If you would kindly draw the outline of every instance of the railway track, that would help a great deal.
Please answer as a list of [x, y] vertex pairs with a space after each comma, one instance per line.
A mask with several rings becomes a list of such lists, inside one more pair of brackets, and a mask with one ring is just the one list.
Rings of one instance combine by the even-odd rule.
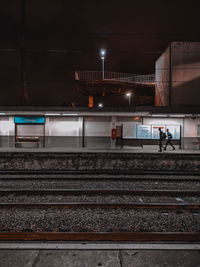
[[72, 170], [27, 170], [0, 170], [0, 175], [6, 175], [4, 174], [15, 175], [53, 175], [57, 174], [66, 175], [105, 175], [152, 175], [169, 175], [192, 176], [200, 176], [200, 172], [194, 171], [196, 172], [190, 171], [142, 171], [122, 170]]
[[10, 177], [1, 177], [0, 175], [0, 181], [7, 181], [5, 180], [12, 181], [29, 181], [30, 179], [34, 179], [39, 181], [44, 180], [44, 181], [49, 180], [49, 181], [53, 180], [62, 181], [60, 180], [71, 181], [80, 181], [78, 180], [85, 181], [160, 181], [164, 181], [168, 182], [172, 181], [177, 182], [200, 182], [200, 176], [195, 177], [195, 176], [190, 177], [192, 178], [183, 177], [179, 177], [177, 178], [176, 176], [170, 177], [161, 177], [163, 176], [158, 177], [154, 177], [150, 176], [146, 177], [140, 175], [133, 177], [125, 175], [124, 176], [120, 178], [116, 176], [98, 177], [99, 176], [92, 177], [88, 177], [85, 175], [83, 176], [71, 177], [64, 175], [56, 177], [50, 177], [52, 176], [45, 177], [45, 175], [39, 176], [39, 175], [32, 178], [25, 176], [20, 177], [17, 175], [10, 175]]
[[5, 189], [1, 189], [0, 191], [0, 195], [7, 194], [11, 194], [20, 195], [24, 194], [31, 195], [38, 195], [43, 194], [41, 195], [51, 194], [55, 195], [56, 194], [64, 194], [82, 195], [80, 194], [89, 195], [122, 195], [143, 196], [200, 196], [200, 191], [196, 190], [122, 190], [124, 189], [118, 190], [112, 190], [106, 189], [108, 190], [88, 189], [36, 189]]
[[169, 241], [184, 242], [200, 242], [200, 233], [180, 233], [182, 232], [168, 233], [135, 233], [131, 232], [123, 233], [116, 232], [110, 233], [93, 233], [89, 232], [81, 233], [70, 233], [58, 232], [56, 233], [52, 232], [48, 232], [32, 233], [28, 232], [20, 233], [14, 233], [7, 232], [3, 233], [0, 233], [0, 241], [84, 241], [131, 241], [140, 242], [144, 241], [159, 242]]
[[[178, 173], [143, 173], [136, 174], [125, 172], [101, 174], [97, 172], [48, 172], [0, 172], [0, 207], [1, 212], [0, 217], [0, 241], [32, 240], [37, 241], [41, 240], [52, 241], [59, 240], [64, 241], [68, 240], [79, 241], [87, 240], [94, 241], [106, 240], [117, 241], [173, 241], [196, 242], [200, 242], [200, 226], [198, 222], [200, 214], [199, 190], [200, 174]], [[104, 197], [108, 197], [112, 195], [115, 198], [129, 196], [147, 197], [155, 199], [150, 203], [130, 201], [123, 203], [117, 201], [108, 203], [104, 201]], [[100, 201], [93, 202], [81, 201], [77, 199], [73, 201], [74, 196], [98, 197]], [[168, 197], [187, 197], [187, 202], [181, 199], [182, 203], [167, 202]], [[128, 188], [121, 186], [129, 181], [136, 182], [135, 187]], [[71, 196], [72, 200], [63, 202], [61, 196]], [[169, 184], [169, 188], [156, 188], [157, 184], [165, 185]], [[81, 188], [83, 183], [89, 183], [92, 188]], [[147, 188], [137, 188], [140, 182], [145, 183]], [[165, 202], [156, 202], [155, 198], [162, 200], [163, 197], [167, 198]], [[58, 197], [59, 201], [51, 200], [52, 195]], [[35, 198], [33, 203], [27, 201], [31, 196]], [[153, 181], [151, 185], [152, 188], [148, 189], [148, 182]], [[105, 188], [102, 188], [99, 183], [105, 182]], [[178, 189], [183, 183], [187, 184], [182, 189]], [[43, 198], [42, 203], [35, 201]], [[9, 219], [12, 226], [7, 226]], [[51, 181], [55, 185], [51, 189]], [[68, 180], [68, 184], [61, 183]], [[96, 182], [96, 187], [92, 187]], [[46, 195], [50, 198], [45, 199]], [[1, 199], [5, 197], [2, 203]], [[17, 201], [19, 196], [20, 202]], [[77, 182], [77, 186], [73, 187]], [[7, 197], [9, 201], [5, 201]], [[178, 222], [176, 225], [176, 217]], [[170, 188], [170, 183], [173, 184]], [[188, 201], [193, 198], [193, 201]]]
[[77, 207], [86, 206], [88, 202], [88, 207], [91, 207], [91, 204], [95, 204], [100, 206], [109, 207], [113, 206], [114, 203], [117, 208], [117, 203], [121, 208], [123, 204], [125, 207], [140, 207], [136, 204], [146, 204], [150, 207], [151, 202], [155, 206], [156, 203], [160, 205], [163, 204], [163, 207], [167, 205], [177, 204], [183, 204], [181, 205], [177, 205], [177, 209], [180, 207], [184, 208], [188, 205], [193, 205], [198, 206], [200, 202], [200, 191], [196, 190], [180, 190], [125, 190], [122, 189], [118, 190], [113, 190], [83, 189], [18, 189], [14, 190], [10, 189], [2, 189], [0, 192], [0, 208], [3, 207], [16, 204], [16, 207], [23, 206], [32, 207], [28, 204], [35, 204], [45, 205], [50, 204], [57, 205], [58, 207], [64, 204], [69, 207], [75, 207], [75, 204], [78, 203]]
[[74, 208], [98, 208], [119, 209], [117, 208], [126, 209], [156, 209], [167, 210], [165, 209], [176, 210], [181, 209], [181, 210], [185, 209], [192, 210], [199, 210], [200, 208], [200, 204], [182, 204], [162, 203], [0, 203], [0, 209], [5, 208], [55, 208], [53, 209], [59, 208], [57, 209], [63, 208], [67, 209]]
[[101, 181], [105, 180], [110, 181], [149, 181], [153, 180], [154, 181], [173, 181], [177, 182], [190, 181], [200, 181], [200, 172], [190, 172], [192, 173], [184, 172], [147, 172], [115, 171], [106, 171], [102, 172], [90, 171], [48, 171], [0, 171], [0, 181], [9, 180], [13, 181], [18, 180], [24, 180], [24, 181], [32, 179], [41, 180], [64, 180], [75, 181], [80, 180], [87, 181], [94, 181], [92, 180]]

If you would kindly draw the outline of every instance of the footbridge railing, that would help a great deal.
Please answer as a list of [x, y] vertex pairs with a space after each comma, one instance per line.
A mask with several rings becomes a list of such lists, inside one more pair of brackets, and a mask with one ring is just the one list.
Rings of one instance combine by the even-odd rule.
[[155, 74], [142, 75], [136, 74], [132, 74], [116, 72], [112, 72], [108, 71], [104, 72], [104, 80], [103, 78], [102, 71], [76, 71], [75, 74], [75, 79], [78, 80], [82, 81], [87, 80], [94, 80], [99, 81], [103, 80], [108, 81], [117, 81], [129, 83], [149, 84], [155, 84]]

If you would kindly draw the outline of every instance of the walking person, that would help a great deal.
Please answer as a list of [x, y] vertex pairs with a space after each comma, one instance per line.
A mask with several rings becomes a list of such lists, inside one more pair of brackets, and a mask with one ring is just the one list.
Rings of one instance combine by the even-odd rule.
[[163, 144], [162, 143], [163, 141], [166, 137], [165, 131], [164, 133], [161, 129], [162, 128], [157, 129], [159, 130], [159, 152], [162, 152]]
[[175, 148], [171, 142], [171, 141], [173, 137], [171, 133], [170, 134], [169, 129], [166, 130], [167, 134], [167, 140], [164, 150], [166, 150], [168, 143], [173, 149], [174, 151], [175, 149]]

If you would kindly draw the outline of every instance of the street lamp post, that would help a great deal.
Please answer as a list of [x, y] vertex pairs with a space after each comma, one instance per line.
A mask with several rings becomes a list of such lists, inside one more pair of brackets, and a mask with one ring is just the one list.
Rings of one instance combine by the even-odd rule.
[[130, 100], [131, 96], [131, 93], [127, 93], [126, 96], [128, 97], [129, 103], [129, 108], [130, 106], [130, 102], [131, 98]]
[[100, 52], [100, 54], [102, 62], [102, 80], [104, 80], [104, 64], [106, 52], [104, 49], [101, 49]]

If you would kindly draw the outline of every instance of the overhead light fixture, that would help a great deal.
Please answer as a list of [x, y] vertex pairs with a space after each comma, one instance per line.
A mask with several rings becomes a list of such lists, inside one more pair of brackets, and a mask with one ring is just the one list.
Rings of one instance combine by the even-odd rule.
[[170, 114], [169, 117], [182, 118], [187, 116], [187, 114]]
[[99, 102], [98, 107], [102, 108], [104, 106], [102, 105], [104, 104], [100, 103]]
[[130, 108], [130, 103], [131, 93], [129, 92], [127, 93], [126, 94], [127, 98], [128, 97], [129, 102], [129, 106]]
[[46, 116], [60, 116], [62, 114], [58, 113], [45, 113]]
[[106, 51], [105, 49], [101, 49], [100, 51], [100, 55], [102, 62], [102, 80], [104, 80], [104, 63], [105, 59]]
[[164, 117], [169, 117], [169, 115], [167, 114], [152, 114], [151, 117], [161, 117], [159, 118]]
[[106, 52], [105, 49], [101, 49], [100, 51], [100, 55], [103, 57], [105, 57]]
[[61, 115], [66, 116], [78, 116], [80, 114], [74, 113], [64, 113]]
[[6, 113], [0, 113], [0, 115], [6, 115]]

